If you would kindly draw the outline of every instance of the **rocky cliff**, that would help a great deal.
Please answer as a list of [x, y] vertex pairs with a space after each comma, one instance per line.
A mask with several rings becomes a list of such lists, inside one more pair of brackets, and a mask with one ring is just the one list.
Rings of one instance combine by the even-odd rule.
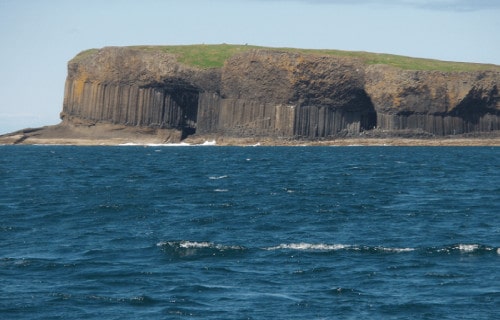
[[380, 65], [374, 65], [366, 68], [366, 77], [365, 88], [377, 112], [377, 128], [385, 130], [418, 130], [437, 135], [449, 135], [466, 133], [495, 131], [500, 129], [500, 96], [497, 88], [500, 83], [500, 72], [494, 71], [457, 72], [421, 71], [414, 71], [402, 70]]
[[63, 123], [76, 123], [90, 126], [99, 123], [151, 128], [178, 132], [179, 138], [194, 134], [202, 135], [213, 134], [235, 137], [268, 137], [313, 139], [343, 136], [355, 136], [361, 133], [386, 132], [393, 134], [413, 132], [438, 136], [500, 130], [500, 96], [498, 90], [500, 79], [500, 69], [469, 71], [413, 71], [387, 65], [368, 63], [359, 58], [290, 50], [266, 49], [251, 49], [229, 56], [221, 67], [203, 68], [180, 62], [177, 54], [154, 48], [110, 47], [82, 53], [69, 62], [62, 114]]

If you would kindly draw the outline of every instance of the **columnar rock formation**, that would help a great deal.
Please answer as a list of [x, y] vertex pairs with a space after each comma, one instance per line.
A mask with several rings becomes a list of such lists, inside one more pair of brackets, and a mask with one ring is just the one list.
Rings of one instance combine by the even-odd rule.
[[377, 113], [377, 127], [386, 130], [419, 130], [437, 135], [449, 135], [474, 132], [486, 132], [500, 129], [500, 96], [497, 88], [500, 83], [500, 73], [489, 71], [463, 72], [454, 72], [446, 73], [435, 71], [406, 71], [380, 65], [366, 67], [366, 79], [365, 88], [375, 106]]
[[192, 134], [216, 134], [237, 137], [256, 136], [315, 139], [357, 134], [375, 129], [394, 133], [412, 131], [438, 135], [445, 135], [500, 130], [500, 97], [498, 91], [500, 76], [498, 71], [453, 72], [423, 71], [408, 71], [384, 65], [366, 65], [360, 59], [274, 50], [251, 50], [229, 57], [222, 68], [202, 69], [179, 63], [174, 55], [159, 50], [115, 47], [82, 53], [69, 62], [62, 116], [64, 121], [91, 124], [99, 122], [179, 131], [183, 137]]

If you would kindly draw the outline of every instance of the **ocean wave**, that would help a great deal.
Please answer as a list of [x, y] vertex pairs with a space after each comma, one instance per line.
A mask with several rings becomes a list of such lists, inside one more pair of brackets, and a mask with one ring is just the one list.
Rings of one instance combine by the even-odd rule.
[[209, 176], [209, 179], [212, 180], [216, 180], [223, 179], [229, 177], [226, 175], [223, 175], [219, 176]]
[[478, 244], [466, 244], [461, 243], [457, 244], [449, 245], [435, 248], [431, 248], [427, 251], [434, 251], [440, 253], [448, 253], [446, 254], [457, 253], [463, 254], [468, 253], [484, 253], [495, 252], [500, 254], [500, 248], [496, 248], [484, 245]]
[[220, 250], [235, 250], [242, 249], [245, 247], [239, 246], [235, 246], [216, 244], [212, 242], [208, 242], [204, 241], [201, 242], [184, 240], [182, 241], [166, 241], [158, 242], [156, 245], [160, 247], [167, 246], [182, 248], [212, 248]]
[[468, 252], [472, 252], [479, 249], [480, 246], [477, 244], [460, 244], [456, 246], [457, 249], [461, 251]]
[[266, 250], [283, 250], [281, 249], [290, 250], [313, 251], [329, 251], [347, 249], [353, 247], [349, 245], [337, 244], [323, 244], [301, 243], [291, 243], [289, 244], [282, 244], [275, 246], [264, 248]]
[[[350, 251], [355, 252], [377, 254], [375, 253], [401, 254], [414, 252], [426, 254], [470, 254], [493, 253], [500, 254], [500, 248], [493, 247], [479, 244], [456, 244], [422, 248], [406, 247], [376, 246], [341, 244], [315, 243], [298, 242], [296, 243], [283, 243], [278, 245], [258, 248], [259, 250], [272, 251], [290, 251], [319, 252]], [[166, 241], [158, 242], [157, 246], [182, 256], [187, 256], [201, 254], [210, 254], [215, 255], [229, 251], [239, 251], [248, 250], [248, 248], [240, 245], [224, 245], [206, 241], [192, 241], [184, 240], [182, 241]]]
[[180, 241], [162, 241], [157, 243], [157, 246], [162, 248], [166, 252], [173, 255], [180, 257], [190, 257], [213, 256], [226, 256], [235, 253], [244, 251], [246, 248], [242, 246], [236, 245], [227, 245], [217, 244], [212, 242], [202, 241], [194, 241], [182, 240]]
[[370, 246], [357, 245], [339, 244], [315, 243], [305, 243], [285, 243], [275, 246], [265, 247], [264, 250], [284, 250], [307, 251], [314, 252], [337, 251], [354, 251], [372, 253], [378, 253], [382, 252], [387, 253], [398, 253], [421, 252], [436, 254], [447, 254], [456, 253], [460, 254], [475, 253], [495, 253], [500, 254], [500, 248], [493, 247], [479, 244], [456, 244], [425, 248], [403, 247]]
[[342, 244], [306, 243], [292, 243], [288, 244], [281, 244], [277, 246], [269, 247], [263, 249], [268, 250], [288, 250], [311, 251], [336, 251], [341, 250], [364, 251], [378, 251], [399, 253], [404, 252], [410, 252], [415, 250], [415, 248], [398, 248], [378, 246], [372, 247], [368, 246], [350, 245]]
[[383, 247], [374, 247], [373, 250], [378, 251], [391, 252], [398, 253], [411, 252], [417, 250], [414, 248], [407, 247], [405, 248], [401, 248]]

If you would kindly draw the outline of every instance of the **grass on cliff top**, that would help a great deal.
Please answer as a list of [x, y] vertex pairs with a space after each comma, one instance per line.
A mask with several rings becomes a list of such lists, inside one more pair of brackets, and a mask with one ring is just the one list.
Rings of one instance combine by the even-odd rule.
[[[210, 45], [202, 44], [198, 45], [156, 46], [134, 46], [133, 48], [144, 50], [158, 50], [176, 55], [179, 62], [192, 66], [203, 68], [218, 68], [223, 66], [225, 60], [236, 54], [255, 49], [261, 49], [309, 54], [326, 55], [357, 58], [369, 65], [378, 64], [388, 65], [407, 70], [431, 70], [447, 72], [457, 72], [468, 71], [489, 70], [500, 71], [500, 66], [496, 65], [459, 62], [452, 62], [429, 59], [417, 58], [388, 54], [383, 54], [366, 52], [319, 49], [272, 48], [249, 45], [232, 45], [228, 44]], [[83, 52], [76, 56], [91, 54], [95, 52], [95, 48]]]
[[189, 45], [167, 46], [134, 46], [133, 48], [145, 50], [158, 50], [176, 55], [179, 62], [192, 66], [203, 68], [219, 68], [223, 66], [225, 60], [229, 59], [233, 55], [254, 49], [265, 49], [265, 47], [246, 45], [231, 45], [227, 44], [213, 45], [206, 45], [203, 44], [199, 45]]

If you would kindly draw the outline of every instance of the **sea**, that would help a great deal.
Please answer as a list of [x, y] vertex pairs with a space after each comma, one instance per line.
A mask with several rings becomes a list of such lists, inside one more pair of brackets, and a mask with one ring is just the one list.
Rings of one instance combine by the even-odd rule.
[[321, 147], [137, 146], [0, 146], [0, 319], [500, 319], [500, 147], [404, 147], [382, 146]]

